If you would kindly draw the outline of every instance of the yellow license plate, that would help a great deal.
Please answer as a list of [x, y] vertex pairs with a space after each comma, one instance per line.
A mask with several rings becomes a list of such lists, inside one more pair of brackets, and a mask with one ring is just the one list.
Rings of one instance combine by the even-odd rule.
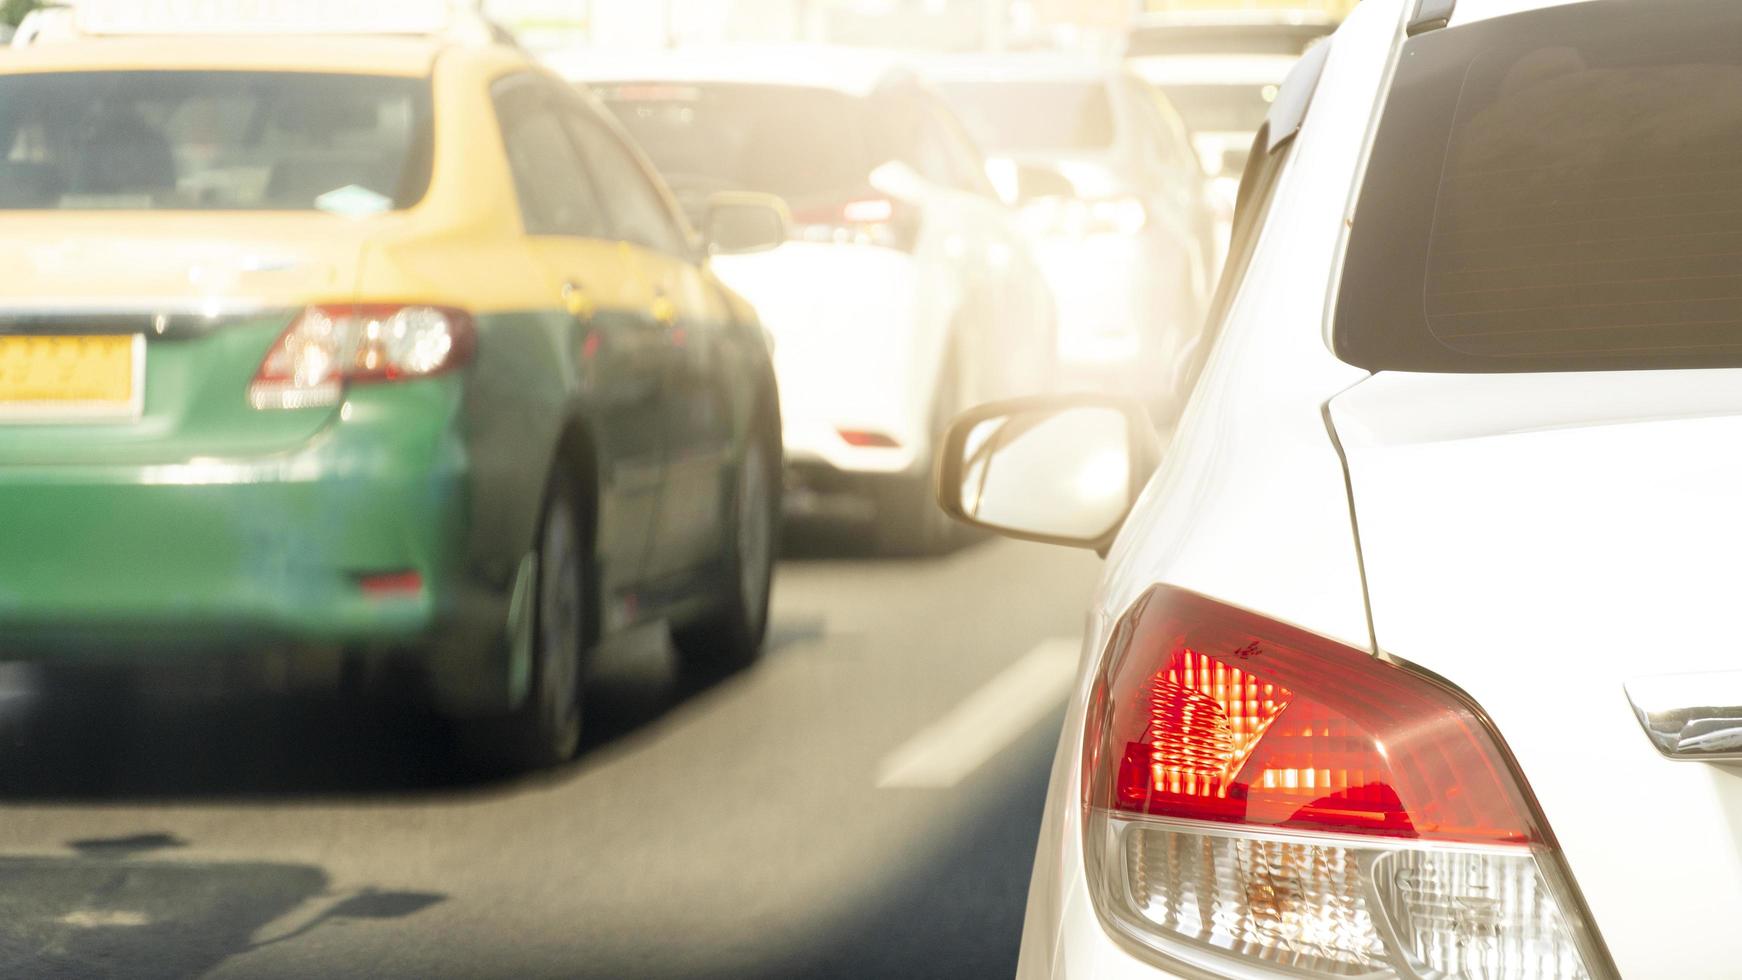
[[13, 336], [0, 336], [0, 417], [23, 418], [75, 418], [138, 415], [142, 383], [143, 339], [137, 335], [50, 336]]

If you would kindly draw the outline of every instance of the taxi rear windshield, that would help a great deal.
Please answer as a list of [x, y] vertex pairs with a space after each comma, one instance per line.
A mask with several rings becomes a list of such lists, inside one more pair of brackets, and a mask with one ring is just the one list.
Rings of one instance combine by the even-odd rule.
[[361, 214], [407, 208], [422, 198], [429, 181], [432, 140], [428, 80], [376, 76], [277, 72], [138, 71], [49, 73], [0, 76], [0, 210], [207, 210], [324, 211]]
[[1742, 366], [1742, 5], [1730, 0], [1660, 0], [1647, 4], [1602, 0], [1508, 16], [1419, 35], [1405, 46], [1354, 213], [1333, 329], [1334, 346], [1344, 360], [1374, 370], [1493, 372]]

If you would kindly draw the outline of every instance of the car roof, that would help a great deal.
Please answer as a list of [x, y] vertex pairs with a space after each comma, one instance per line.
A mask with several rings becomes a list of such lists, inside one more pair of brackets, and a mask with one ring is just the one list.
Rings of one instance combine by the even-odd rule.
[[819, 45], [753, 45], [724, 48], [685, 48], [681, 50], [627, 54], [589, 49], [573, 49], [545, 55], [544, 62], [562, 76], [574, 82], [593, 83], [648, 81], [745, 84], [825, 89], [856, 97], [868, 96], [887, 83], [913, 74], [911, 58], [898, 52]]
[[1337, 26], [1339, 19], [1317, 11], [1281, 9], [1206, 9], [1150, 12], [1140, 15], [1133, 23], [1131, 29], [1137, 31], [1148, 29], [1189, 29], [1195, 27], [1248, 27], [1260, 30], [1266, 27], [1324, 27], [1327, 32]]
[[1119, 61], [1049, 52], [969, 54], [936, 57], [920, 63], [919, 70], [926, 79], [939, 83], [972, 81], [1001, 82], [1029, 81], [1080, 82], [1106, 81], [1130, 73]]
[[445, 39], [375, 36], [159, 36], [96, 38], [7, 50], [0, 60], [0, 73], [49, 71], [204, 70], [287, 71], [403, 76], [428, 76], [438, 55], [453, 43]]

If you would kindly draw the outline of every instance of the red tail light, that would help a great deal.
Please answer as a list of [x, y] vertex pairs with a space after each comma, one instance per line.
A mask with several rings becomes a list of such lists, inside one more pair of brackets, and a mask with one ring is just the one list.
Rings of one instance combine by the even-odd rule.
[[848, 445], [859, 448], [899, 448], [899, 442], [889, 435], [879, 432], [859, 430], [839, 429], [838, 434]]
[[371, 598], [387, 598], [416, 596], [423, 591], [423, 579], [421, 574], [414, 570], [408, 570], [359, 576], [357, 580], [358, 589], [364, 595]]
[[1162, 955], [1165, 963], [1218, 971], [1236, 964], [1286, 966], [1291, 975], [1589, 977], [1607, 966], [1522, 782], [1497, 738], [1466, 699], [1424, 675], [1314, 634], [1183, 591], [1158, 586], [1140, 600], [1116, 628], [1088, 713], [1084, 755], [1085, 851], [1098, 911], [1116, 929]]
[[1520, 844], [1542, 839], [1492, 737], [1473, 711], [1452, 695], [1410, 671], [1305, 632], [1183, 592], [1156, 592], [1142, 602], [1122, 630], [1128, 632], [1125, 653], [1107, 676], [1108, 717], [1100, 750], [1119, 760], [1105, 804], [1116, 810], [1162, 816], [1387, 836]]
[[440, 374], [470, 360], [475, 344], [475, 326], [469, 313], [453, 308], [414, 304], [316, 305], [305, 309], [281, 335], [263, 359], [250, 388], [250, 401], [256, 408], [296, 408], [335, 404], [340, 399], [345, 383], [408, 380]]

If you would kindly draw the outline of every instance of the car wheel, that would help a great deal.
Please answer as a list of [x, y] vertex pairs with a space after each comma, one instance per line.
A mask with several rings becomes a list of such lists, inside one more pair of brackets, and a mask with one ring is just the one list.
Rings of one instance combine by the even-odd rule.
[[530, 689], [522, 705], [507, 716], [480, 723], [470, 732], [469, 753], [490, 769], [512, 772], [529, 771], [555, 766], [570, 759], [579, 747], [581, 732], [580, 675], [586, 634], [586, 570], [577, 508], [567, 482], [560, 479], [552, 485], [542, 516], [534, 567]]
[[768, 424], [758, 427], [737, 467], [729, 510], [731, 522], [724, 535], [721, 587], [709, 613], [697, 621], [674, 628], [673, 642], [685, 667], [701, 675], [721, 675], [748, 667], [760, 657], [764, 646], [774, 563], [777, 554], [780, 505], [779, 453], [773, 447]]

